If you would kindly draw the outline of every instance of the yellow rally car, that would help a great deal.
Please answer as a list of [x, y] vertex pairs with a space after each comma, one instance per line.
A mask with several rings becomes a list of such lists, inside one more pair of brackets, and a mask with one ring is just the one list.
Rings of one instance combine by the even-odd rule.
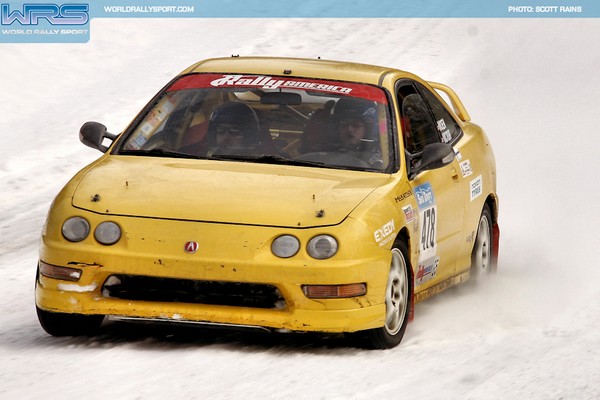
[[484, 130], [473, 123], [457, 95], [445, 85], [425, 81], [412, 74], [390, 68], [333, 61], [283, 58], [234, 57], [201, 61], [185, 70], [159, 92], [120, 136], [108, 133], [104, 124], [86, 122], [79, 133], [83, 143], [106, 153], [78, 173], [55, 198], [43, 229], [36, 287], [36, 304], [40, 325], [51, 335], [91, 334], [99, 328], [105, 316], [121, 319], [180, 322], [286, 331], [351, 332], [368, 347], [391, 348], [401, 342], [415, 303], [456, 284], [495, 270], [499, 238], [495, 159]]

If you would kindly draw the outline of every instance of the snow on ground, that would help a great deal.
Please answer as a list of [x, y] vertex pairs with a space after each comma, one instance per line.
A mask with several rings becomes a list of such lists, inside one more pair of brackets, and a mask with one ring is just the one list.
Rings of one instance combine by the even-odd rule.
[[[600, 399], [600, 270], [597, 265], [599, 207], [596, 146], [600, 77], [600, 54], [597, 50], [600, 19], [275, 19], [149, 20], [93, 20], [91, 41], [86, 44], [0, 44], [0, 111], [0, 188], [0, 399], [86, 399], [239, 398], [364, 399], [409, 397], [427, 399]], [[495, 279], [476, 289], [456, 288], [416, 306], [416, 316], [399, 348], [387, 351], [368, 351], [355, 348], [339, 338], [310, 335], [271, 335], [109, 324], [103, 334], [94, 338], [52, 338], [41, 330], [34, 312], [33, 291], [39, 234], [52, 198], [75, 172], [101, 154], [78, 143], [78, 129], [85, 120], [104, 122], [113, 133], [121, 131], [151, 96], [180, 71], [199, 59], [232, 54], [320, 57], [393, 66], [414, 72], [427, 79], [449, 84], [458, 92], [474, 120], [485, 128], [494, 146], [498, 168], [502, 236], [500, 270]]]

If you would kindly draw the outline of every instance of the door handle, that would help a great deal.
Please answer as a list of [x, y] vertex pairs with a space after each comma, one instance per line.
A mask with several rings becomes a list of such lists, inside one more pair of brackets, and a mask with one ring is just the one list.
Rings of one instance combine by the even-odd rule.
[[458, 172], [455, 167], [451, 167], [451, 177], [454, 182], [458, 182], [459, 180], [459, 176]]

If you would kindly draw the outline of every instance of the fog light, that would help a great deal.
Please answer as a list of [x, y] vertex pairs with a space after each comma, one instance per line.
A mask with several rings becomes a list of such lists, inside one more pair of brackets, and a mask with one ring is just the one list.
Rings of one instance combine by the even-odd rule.
[[39, 266], [40, 273], [44, 276], [51, 278], [56, 279], [71, 281], [77, 281], [81, 278], [82, 270], [74, 268], [57, 266], [48, 264], [40, 261]]
[[346, 298], [366, 295], [366, 283], [354, 283], [356, 284], [334, 285], [303, 285], [302, 290], [306, 297], [311, 298]]

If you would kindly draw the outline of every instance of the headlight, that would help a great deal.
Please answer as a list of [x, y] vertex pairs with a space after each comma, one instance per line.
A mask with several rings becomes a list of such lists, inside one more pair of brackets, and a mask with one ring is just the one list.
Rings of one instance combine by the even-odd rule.
[[294, 256], [298, 251], [300, 247], [299, 240], [293, 236], [289, 235], [283, 235], [276, 238], [271, 245], [271, 249], [274, 255], [283, 258], [288, 258]]
[[90, 226], [87, 220], [81, 217], [71, 217], [65, 221], [62, 227], [62, 233], [64, 237], [68, 240], [72, 242], [78, 242], [84, 240], [88, 235], [90, 231]]
[[319, 235], [314, 237], [309, 241], [307, 246], [307, 250], [310, 256], [316, 259], [326, 259], [331, 257], [336, 254], [338, 248], [338, 244], [335, 238], [331, 236], [327, 235]]
[[94, 235], [95, 239], [99, 242], [105, 245], [111, 245], [115, 243], [120, 239], [121, 235], [121, 229], [116, 223], [112, 222], [101, 222], [95, 230]]

